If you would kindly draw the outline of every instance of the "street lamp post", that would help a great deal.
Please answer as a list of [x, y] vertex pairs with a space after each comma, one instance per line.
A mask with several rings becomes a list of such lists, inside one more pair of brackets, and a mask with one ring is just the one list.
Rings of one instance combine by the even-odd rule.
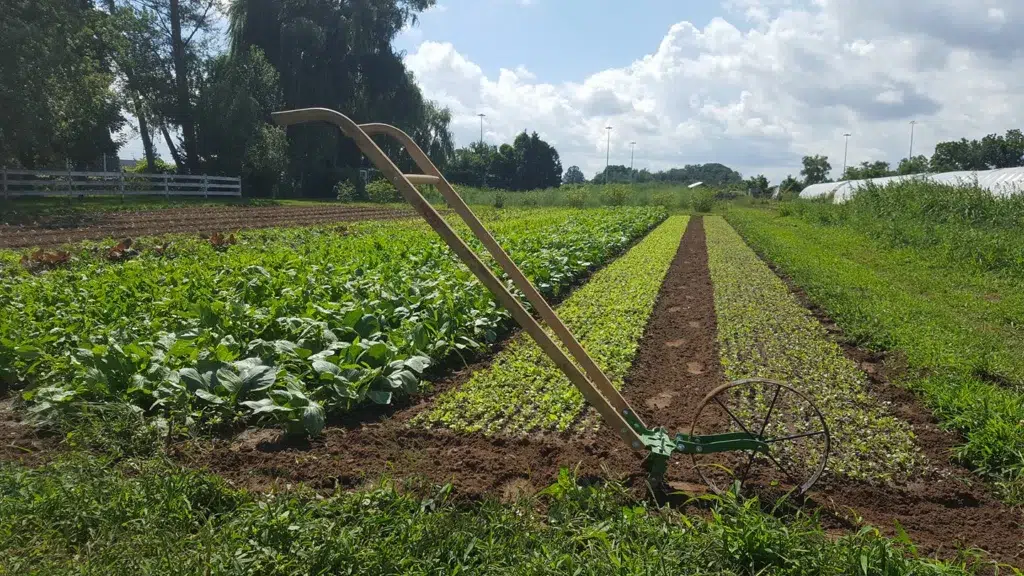
[[478, 115], [480, 119], [480, 141], [481, 147], [483, 144], [483, 119], [486, 115], [482, 113], [479, 113]]
[[912, 119], [909, 123], [910, 125], [910, 146], [908, 156], [908, 163], [912, 160], [913, 156], [912, 152], [913, 152], [914, 128], [917, 121]]
[[613, 127], [609, 126], [606, 126], [607, 135], [606, 150], [606, 161], [605, 180], [606, 185], [609, 180], [609, 173], [610, 147], [610, 133]]
[[631, 148], [630, 174], [630, 183], [632, 184], [634, 180], [634, 173], [633, 169], [634, 163], [634, 150], [636, 142], [631, 140], [630, 144]]
[[844, 155], [843, 167], [843, 171], [841, 175], [841, 179], [845, 179], [845, 173], [847, 164], [848, 142], [851, 135], [850, 133], [844, 133], [845, 140]]

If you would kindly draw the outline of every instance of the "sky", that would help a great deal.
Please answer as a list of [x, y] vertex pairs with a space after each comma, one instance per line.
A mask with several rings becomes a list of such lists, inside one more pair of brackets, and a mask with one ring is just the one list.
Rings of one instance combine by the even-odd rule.
[[843, 165], [845, 133], [850, 133], [847, 163], [882, 160], [895, 164], [910, 150], [910, 121], [914, 120], [914, 154], [931, 155], [936, 142], [964, 137], [974, 138], [1020, 126], [1024, 101], [1024, 76], [1015, 73], [1024, 62], [1024, 9], [1022, 0], [654, 0], [440, 0], [394, 41], [426, 97], [452, 109], [455, 144], [461, 147], [480, 138], [480, 113], [484, 113], [484, 141], [493, 144], [511, 141], [521, 130], [535, 131], [558, 149], [564, 169], [577, 164], [588, 177], [604, 168], [609, 135], [611, 164], [630, 164], [630, 141], [635, 141], [635, 167], [656, 170], [696, 163], [720, 162], [740, 171], [746, 177], [762, 173], [776, 183], [788, 174], [798, 175], [803, 155], [827, 154], [837, 178]]

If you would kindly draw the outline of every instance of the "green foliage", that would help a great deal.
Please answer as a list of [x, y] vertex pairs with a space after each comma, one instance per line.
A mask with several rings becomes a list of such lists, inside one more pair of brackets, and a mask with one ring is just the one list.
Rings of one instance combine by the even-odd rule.
[[[464, 386], [438, 396], [430, 410], [417, 417], [416, 423], [426, 426], [442, 426], [461, 432], [507, 433], [519, 434], [540, 430], [566, 431], [579, 423], [585, 407], [583, 397], [553, 362], [527, 334], [521, 333], [496, 358], [489, 368], [475, 372]], [[687, 224], [687, 216], [673, 216], [627, 253], [603, 270], [597, 272], [589, 282], [571, 295], [558, 309], [558, 314], [616, 386], [621, 387], [623, 378], [630, 367], [662, 281], [677, 250]], [[590, 419], [581, 425], [594, 427], [598, 424]], [[621, 250], [627, 244], [624, 237], [617, 247]]]
[[357, 200], [357, 191], [355, 186], [351, 182], [344, 180], [340, 180], [335, 186], [334, 190], [337, 200], [344, 202], [353, 202]]
[[585, 205], [587, 197], [587, 193], [585, 188], [579, 187], [567, 191], [566, 198], [567, 205], [576, 208], [583, 208]]
[[504, 207], [506, 201], [507, 195], [504, 191], [500, 191], [500, 190], [495, 192], [493, 206], [499, 209]]
[[843, 180], [853, 180], [875, 178], [890, 176], [896, 174], [891, 170], [888, 162], [880, 161], [870, 162], [864, 161], [858, 166], [847, 166], [846, 170], [842, 177]]
[[1020, 166], [1024, 163], [1024, 134], [1018, 129], [1010, 129], [1003, 135], [989, 134], [980, 141], [962, 138], [958, 141], [939, 142], [929, 163], [932, 170], [938, 172], [961, 170], [982, 170]]
[[747, 182], [747, 187], [751, 194], [755, 198], [764, 198], [769, 196], [770, 192], [770, 185], [768, 179], [762, 174], [750, 178]]
[[[280, 77], [282, 108], [302, 108], [313, 104], [337, 110], [361, 121], [381, 122], [401, 127], [416, 140], [436, 163], [444, 166], [451, 152], [450, 113], [426, 100], [392, 42], [404, 27], [415, 22], [418, 13], [434, 4], [433, 0], [382, 0], [371, 5], [330, 0], [285, 0], [269, 3], [264, 0], [232, 0], [228, 9], [232, 54], [242, 54], [254, 47], [260, 48]], [[304, 196], [329, 196], [335, 182], [361, 167], [363, 159], [356, 146], [340, 135], [334, 126], [304, 125], [289, 129], [289, 179], [295, 180]], [[394, 141], [380, 143], [385, 152], [399, 160], [399, 168], [406, 172], [412, 172], [411, 161]]]
[[70, 2], [63, 0], [6, 0], [0, 10], [4, 14], [0, 21], [0, 105], [0, 164], [33, 168], [64, 168], [66, 159], [77, 165], [95, 162], [103, 154], [116, 154], [117, 146], [112, 137], [124, 124], [117, 98], [112, 88], [114, 77], [105, 49], [105, 40], [111, 33], [109, 20], [89, 2]]
[[625, 204], [630, 192], [628, 187], [621, 185], [608, 185], [603, 188], [603, 200], [606, 205], [613, 206], [621, 206]]
[[1024, 219], [1024, 195], [1018, 194], [1002, 197], [971, 184], [952, 186], [917, 180], [882, 185], [868, 185], [860, 188], [850, 201], [839, 204], [823, 201], [801, 201], [792, 209], [808, 222], [835, 225], [848, 225], [871, 233], [893, 247], [913, 247], [927, 250], [943, 260], [948, 267], [1005, 273], [1024, 279], [1024, 238], [1020, 233], [1020, 226]]
[[806, 156], [802, 158], [803, 167], [800, 173], [804, 178], [804, 186], [807, 186], [818, 183], [825, 182], [831, 169], [831, 165], [828, 161], [827, 156], [813, 155], [815, 156]]
[[490, 146], [476, 142], [466, 149], [457, 150], [446, 176], [451, 182], [473, 186], [486, 186], [504, 190], [523, 191], [560, 186], [562, 179], [562, 168], [557, 150], [538, 136], [536, 132], [529, 136], [525, 131], [516, 136], [511, 145]]
[[397, 189], [386, 179], [377, 179], [366, 184], [365, 191], [370, 202], [379, 203], [393, 203], [401, 201], [401, 196]]
[[828, 461], [828, 473], [883, 482], [906, 480], [921, 469], [923, 458], [914, 445], [910, 426], [892, 415], [867, 391], [869, 383], [856, 364], [846, 358], [841, 348], [829, 339], [827, 332], [789, 292], [786, 286], [754, 253], [725, 221], [718, 217], [707, 217], [705, 221], [710, 273], [715, 293], [715, 307], [722, 366], [729, 381], [757, 377], [784, 381], [808, 395], [827, 419], [832, 436], [833, 452]]
[[579, 167], [574, 165], [569, 167], [566, 171], [563, 177], [563, 183], [569, 185], [582, 184], [586, 182], [586, 179], [583, 173]]
[[814, 574], [965, 575], [990, 567], [966, 554], [946, 563], [919, 557], [910, 544], [888, 539], [871, 527], [837, 537], [825, 532], [815, 516], [799, 514], [785, 521], [761, 510], [759, 501], [704, 497], [709, 514], [689, 516], [636, 501], [619, 484], [587, 485], [567, 472], [541, 494], [504, 505], [493, 499], [464, 502], [449, 486], [414, 488], [385, 479], [360, 490], [319, 496], [302, 489], [257, 496], [233, 489], [217, 476], [182, 468], [162, 459], [92, 460], [77, 454], [34, 469], [0, 465], [0, 572], [15, 574], [347, 574], [524, 574], [579, 573], [600, 575], [681, 574]]
[[778, 266], [838, 323], [847, 337], [869, 349], [892, 351], [893, 372], [909, 387], [916, 390], [945, 426], [962, 432], [967, 442], [957, 451], [960, 458], [997, 482], [1009, 502], [1024, 503], [1024, 399], [1024, 336], [1019, 319], [1024, 317], [1024, 303], [1017, 280], [971, 269], [953, 268], [931, 250], [889, 247], [872, 229], [863, 230], [858, 226], [824, 226], [793, 218], [774, 218], [768, 212], [736, 209], [729, 212], [729, 219], [756, 249]]
[[692, 207], [696, 212], [707, 213], [711, 211], [714, 208], [716, 197], [715, 191], [702, 187], [693, 191], [690, 198]]
[[[428, 367], [480, 354], [512, 327], [508, 315], [431, 230], [420, 222], [369, 222], [348, 225], [343, 231], [332, 227], [249, 231], [238, 234], [239, 243], [218, 251], [204, 239], [177, 237], [163, 253], [153, 250], [165, 241], [137, 242], [140, 257], [117, 263], [98, 258], [88, 244], [77, 248], [70, 267], [34, 275], [17, 265], [19, 254], [0, 251], [0, 299], [11, 312], [0, 317], [0, 350], [34, 418], [52, 422], [69, 417], [93, 403], [128, 402], [151, 414], [190, 424], [231, 427], [243, 422], [275, 424], [296, 432], [317, 433], [327, 415], [340, 414], [362, 403], [386, 404], [417, 391]], [[490, 229], [544, 295], [556, 295], [664, 218], [658, 210], [635, 209], [618, 211], [505, 211]]]
[[287, 166], [287, 137], [283, 130], [269, 124], [270, 113], [280, 108], [281, 98], [277, 72], [260, 49], [255, 48], [236, 54], [224, 54], [207, 62], [195, 110], [199, 151], [203, 171], [210, 174], [241, 175], [243, 179], [243, 189], [248, 196], [271, 196]]
[[641, 184], [648, 183], [671, 184], [690, 184], [696, 182], [703, 182], [706, 186], [719, 187], [742, 183], [742, 176], [733, 169], [718, 163], [710, 163], [695, 165], [687, 165], [682, 168], [672, 168], [668, 170], [653, 173], [645, 169], [630, 171], [629, 167], [622, 165], [611, 165], [595, 175], [591, 182], [595, 184], [611, 184], [620, 183]]
[[[163, 174], [172, 174], [176, 172], [177, 167], [173, 164], [168, 163], [161, 159], [156, 158], [153, 164], [152, 173]], [[149, 163], [144, 159], [138, 161], [135, 165], [124, 169], [124, 172], [132, 174], [140, 174], [148, 172]]]

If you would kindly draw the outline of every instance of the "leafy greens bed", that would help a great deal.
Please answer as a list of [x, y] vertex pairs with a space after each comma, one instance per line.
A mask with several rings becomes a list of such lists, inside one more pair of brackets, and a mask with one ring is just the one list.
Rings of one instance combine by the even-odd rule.
[[[462, 387], [439, 396], [432, 409], [420, 415], [415, 422], [427, 426], [443, 426], [462, 432], [505, 433], [514, 434], [540, 430], [566, 431], [581, 421], [585, 406], [582, 395], [527, 334], [517, 336], [488, 369], [476, 372]], [[688, 221], [687, 216], [673, 216], [613, 264], [595, 274], [589, 282], [571, 295], [558, 310], [558, 314], [617, 387], [621, 387], [623, 378], [630, 366], [662, 282], [677, 251]]]
[[713, 282], [721, 359], [727, 377], [731, 380], [758, 377], [787, 382], [810, 397], [825, 417], [832, 435], [833, 453], [829, 460], [829, 472], [855, 478], [882, 481], [905, 479], [923, 466], [923, 458], [912, 442], [912, 432], [906, 423], [887, 414], [884, 405], [866, 391], [867, 379], [827, 335], [823, 327], [798, 303], [785, 286], [725, 221], [717, 217], [705, 219], [710, 273]]
[[[69, 266], [31, 275], [18, 264], [18, 254], [0, 251], [0, 363], [4, 385], [21, 388], [34, 413], [45, 419], [67, 409], [114, 400], [126, 401], [148, 411], [218, 426], [251, 419], [281, 424], [296, 432], [319, 433], [328, 414], [340, 414], [364, 402], [388, 404], [395, 395], [416, 392], [428, 366], [484, 351], [510, 327], [509, 316], [430, 229], [418, 222], [370, 222], [347, 226], [241, 232], [237, 244], [216, 247], [200, 238], [176, 238], [169, 247], [143, 248], [137, 257], [119, 263], [103, 260], [96, 245], [81, 245]], [[546, 296], [558, 295], [588, 271], [613, 257], [667, 216], [662, 209], [641, 208], [610, 210], [531, 210], [488, 212], [489, 228]], [[469, 231], [460, 225], [459, 232], [469, 240]]]
[[899, 352], [909, 365], [902, 383], [916, 391], [944, 425], [962, 432], [967, 440], [957, 451], [958, 458], [994, 480], [1008, 503], [1024, 503], [1024, 353], [1024, 323], [1024, 295], [1017, 280], [970, 267], [952, 268], [943, 254], [920, 248], [893, 249], [887, 242], [846, 226], [824, 226], [793, 218], [780, 218], [761, 210], [731, 210], [729, 218], [746, 239], [805, 290], [810, 298], [827, 310], [847, 336], [872, 349]]

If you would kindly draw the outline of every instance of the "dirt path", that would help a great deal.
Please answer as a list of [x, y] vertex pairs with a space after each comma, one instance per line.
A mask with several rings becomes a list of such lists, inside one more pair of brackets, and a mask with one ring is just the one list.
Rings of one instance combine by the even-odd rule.
[[319, 206], [219, 207], [203, 206], [141, 211], [114, 211], [83, 215], [85, 219], [72, 226], [55, 227], [43, 225], [24, 226], [16, 225], [0, 225], [0, 248], [47, 247], [85, 240], [132, 237], [176, 233], [194, 233], [233, 232], [237, 230], [283, 226], [299, 226], [335, 222], [412, 217], [416, 214], [410, 209], [336, 205]]

